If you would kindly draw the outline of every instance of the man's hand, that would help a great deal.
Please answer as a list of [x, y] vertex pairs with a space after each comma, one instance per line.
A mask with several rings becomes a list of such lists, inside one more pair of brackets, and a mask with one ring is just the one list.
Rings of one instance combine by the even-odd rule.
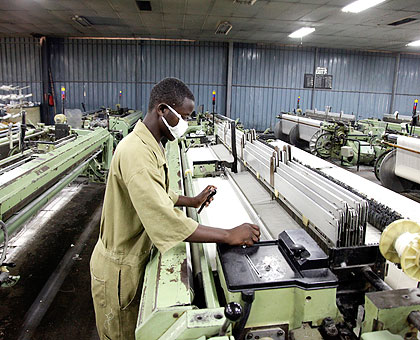
[[245, 223], [241, 225], [232, 229], [228, 230], [229, 235], [226, 241], [229, 245], [235, 246], [242, 245], [250, 246], [259, 241], [260, 235], [260, 230], [258, 226], [253, 224]]
[[[212, 185], [208, 185], [202, 192], [193, 198], [193, 203], [194, 201], [193, 207], [198, 208], [206, 201], [211, 192], [217, 189], [216, 187]], [[210, 198], [209, 202], [206, 203], [206, 207], [213, 201], [214, 197], [213, 197], [211, 198]]]

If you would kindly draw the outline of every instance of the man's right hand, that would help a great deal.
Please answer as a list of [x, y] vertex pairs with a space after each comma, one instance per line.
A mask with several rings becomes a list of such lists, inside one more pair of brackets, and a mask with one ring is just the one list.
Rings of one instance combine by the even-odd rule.
[[228, 238], [226, 243], [233, 246], [243, 245], [250, 246], [259, 241], [260, 237], [260, 230], [258, 226], [253, 224], [245, 223], [241, 225], [232, 229], [228, 230], [229, 234]]

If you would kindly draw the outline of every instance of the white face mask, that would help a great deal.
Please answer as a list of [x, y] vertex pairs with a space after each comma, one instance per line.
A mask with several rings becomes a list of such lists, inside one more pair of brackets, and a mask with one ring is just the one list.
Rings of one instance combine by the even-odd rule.
[[171, 107], [169, 105], [165, 104], [169, 109], [169, 110], [177, 116], [179, 120], [177, 124], [173, 127], [169, 125], [169, 124], [163, 116], [162, 119], [164, 123], [167, 127], [174, 138], [178, 138], [182, 137], [185, 133], [188, 127], [188, 123], [184, 120], [180, 114]]

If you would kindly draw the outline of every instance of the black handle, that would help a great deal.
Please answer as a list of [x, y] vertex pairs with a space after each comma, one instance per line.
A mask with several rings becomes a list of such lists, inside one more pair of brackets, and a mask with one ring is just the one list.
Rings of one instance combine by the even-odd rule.
[[224, 313], [226, 319], [219, 333], [219, 336], [223, 336], [226, 335], [228, 328], [229, 327], [231, 323], [236, 322], [242, 317], [242, 307], [239, 303], [235, 302], [230, 302], [225, 306]]
[[205, 207], [206, 203], [208, 203], [211, 198], [218, 192], [214, 189], [209, 195], [204, 203], [203, 202], [199, 209], [197, 213], [200, 214], [204, 207]]

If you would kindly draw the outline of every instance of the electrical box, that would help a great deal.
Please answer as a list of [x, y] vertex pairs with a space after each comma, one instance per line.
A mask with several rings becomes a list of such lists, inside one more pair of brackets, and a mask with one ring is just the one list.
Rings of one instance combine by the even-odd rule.
[[345, 146], [341, 147], [341, 156], [347, 158], [349, 158], [355, 155], [354, 154], [352, 147], [348, 146]]

